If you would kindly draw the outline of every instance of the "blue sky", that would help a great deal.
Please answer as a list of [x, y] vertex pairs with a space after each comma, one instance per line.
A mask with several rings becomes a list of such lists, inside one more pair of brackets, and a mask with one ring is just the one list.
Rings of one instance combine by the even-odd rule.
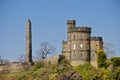
[[32, 23], [32, 37], [33, 51], [33, 55], [36, 55], [36, 51], [40, 48], [40, 43], [44, 41], [48, 41], [51, 44], [56, 47], [57, 50], [56, 53], [59, 54], [61, 53], [62, 44], [62, 40], [67, 40], [67, 30], [66, 21], [70, 19], [72, 19], [76, 20], [77, 26], [87, 26], [92, 28], [92, 36], [102, 36], [104, 41], [112, 43], [114, 46], [112, 49], [116, 52], [115, 56], [120, 56], [120, 36], [119, 38], [120, 31], [119, 33], [120, 27], [120, 1], [118, 0], [68, 0], [20, 0], [0, 0], [0, 56], [3, 58], [8, 59], [12, 61], [16, 61], [18, 58], [20, 54], [25, 54], [25, 31], [26, 23], [27, 19], [30, 19]]

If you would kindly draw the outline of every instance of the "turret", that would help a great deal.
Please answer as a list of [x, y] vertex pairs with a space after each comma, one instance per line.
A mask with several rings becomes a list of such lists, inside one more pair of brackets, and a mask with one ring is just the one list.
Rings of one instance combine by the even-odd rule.
[[67, 20], [68, 32], [70, 32], [68, 31], [76, 26], [76, 21], [74, 20]]

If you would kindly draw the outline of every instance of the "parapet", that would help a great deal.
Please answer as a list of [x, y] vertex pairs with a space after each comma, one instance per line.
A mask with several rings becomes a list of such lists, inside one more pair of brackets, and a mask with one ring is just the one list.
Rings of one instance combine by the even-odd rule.
[[76, 27], [76, 21], [74, 20], [67, 20], [68, 30], [68, 32], [84, 32], [91, 33], [91, 29], [92, 28], [83, 26], [81, 27]]
[[90, 37], [91, 41], [102, 41], [102, 37], [91, 37], [91, 39]]
[[72, 28], [67, 32], [84, 32], [91, 33], [91, 28], [90, 27], [86, 27], [82, 26], [83, 27], [76, 27]]
[[70, 25], [68, 24], [72, 25], [76, 25], [76, 21], [74, 20], [67, 20], [67, 25]]
[[78, 31], [83, 32], [91, 32], [91, 28], [90, 27], [86, 27], [82, 26], [84, 27], [76, 27]]
[[62, 41], [62, 44], [65, 45], [67, 44], [67, 41]]

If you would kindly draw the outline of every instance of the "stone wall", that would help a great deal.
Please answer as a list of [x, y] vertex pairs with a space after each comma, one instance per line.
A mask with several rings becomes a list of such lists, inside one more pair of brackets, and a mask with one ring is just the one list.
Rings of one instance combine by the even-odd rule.
[[49, 58], [44, 59], [45, 64], [58, 64], [59, 56], [58, 54], [58, 56], [54, 56]]
[[10, 62], [10, 63], [2, 65], [0, 65], [0, 73], [13, 72], [20, 72], [24, 70], [22, 63], [18, 62]]

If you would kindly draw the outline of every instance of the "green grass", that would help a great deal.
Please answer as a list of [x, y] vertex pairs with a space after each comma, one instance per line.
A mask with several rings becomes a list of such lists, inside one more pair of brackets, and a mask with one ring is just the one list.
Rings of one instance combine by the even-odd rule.
[[[96, 68], [92, 66], [93, 65], [87, 63], [83, 65], [80, 65], [73, 67], [68, 63], [67, 65], [66, 61], [61, 61], [60, 64], [56, 65], [42, 65], [42, 66], [38, 64], [37, 63], [37, 67], [35, 66], [33, 66], [30, 70], [17, 73], [11, 73], [0, 75], [0, 80], [56, 80], [60, 77], [62, 77], [67, 76], [67, 77], [71, 76], [71, 73], [76, 73], [78, 75], [82, 75], [83, 80], [94, 80], [92, 79], [98, 80], [96, 79], [105, 80], [118, 80], [120, 79], [119, 75], [120, 77], [120, 67], [116, 67], [114, 71], [112, 72], [104, 68]], [[75, 79], [72, 76], [73, 80]], [[64, 76], [61, 75], [64, 74]]]

